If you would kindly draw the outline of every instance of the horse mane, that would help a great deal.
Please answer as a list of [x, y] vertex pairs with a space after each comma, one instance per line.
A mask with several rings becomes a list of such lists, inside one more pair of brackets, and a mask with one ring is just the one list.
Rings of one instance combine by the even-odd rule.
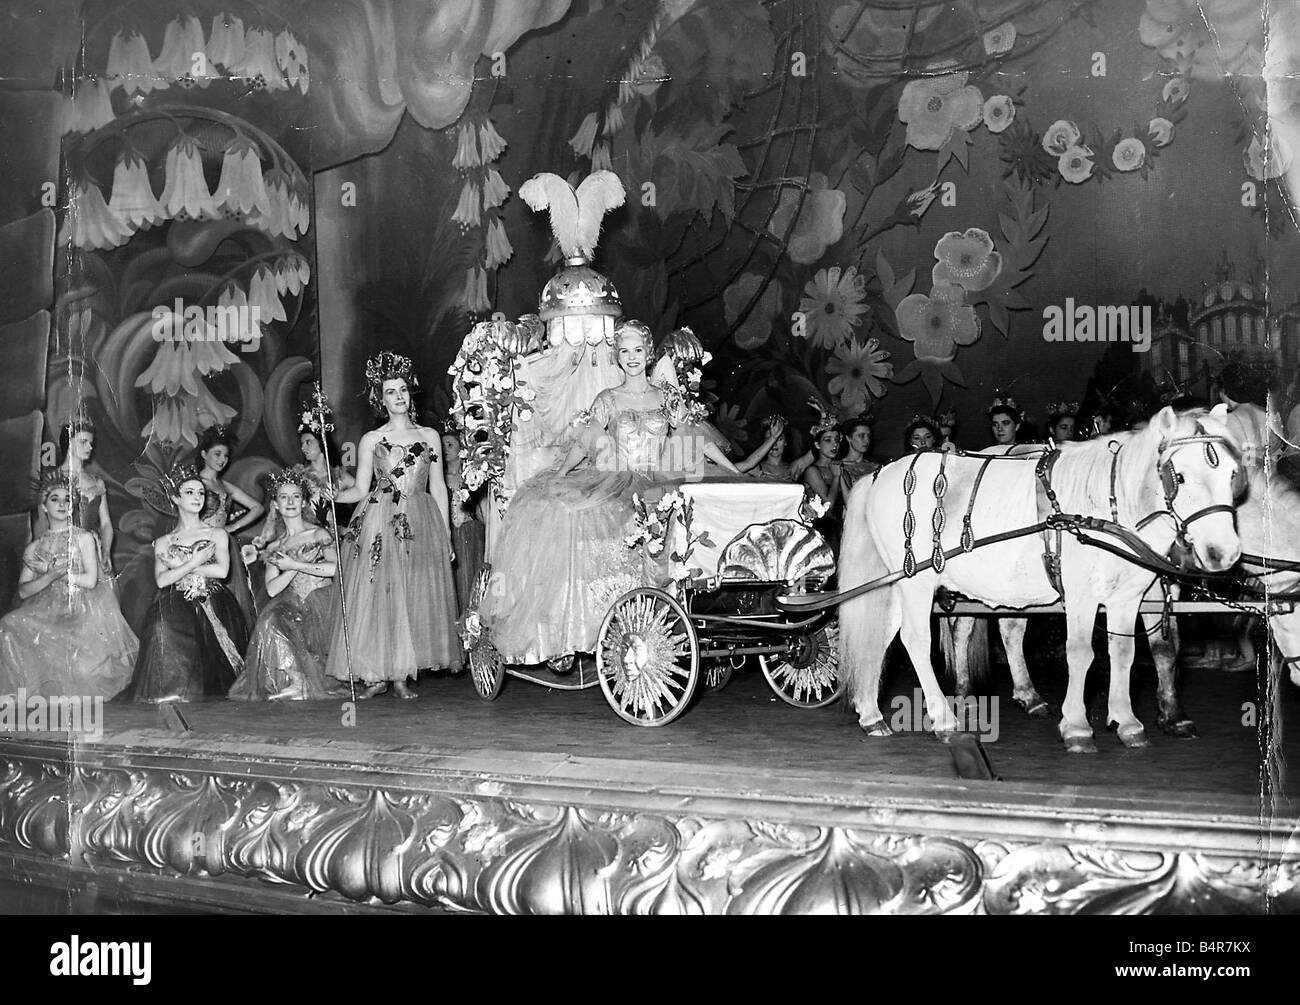
[[1159, 504], [1152, 478], [1156, 477], [1156, 462], [1162, 436], [1158, 430], [1149, 427], [1139, 432], [1122, 432], [1087, 441], [1063, 443], [1060, 447], [1060, 456], [1052, 469], [1051, 482], [1064, 511], [1085, 515], [1110, 517], [1110, 483], [1112, 460], [1111, 441], [1119, 444], [1116, 483], [1120, 522], [1131, 526]]

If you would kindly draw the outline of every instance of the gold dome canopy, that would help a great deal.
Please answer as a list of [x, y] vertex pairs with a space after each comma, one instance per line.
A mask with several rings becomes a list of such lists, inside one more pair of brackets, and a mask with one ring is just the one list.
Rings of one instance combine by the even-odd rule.
[[562, 340], [575, 347], [583, 342], [593, 346], [603, 340], [612, 345], [614, 322], [624, 314], [620, 297], [611, 281], [591, 267], [589, 261], [582, 257], [568, 257], [543, 289], [539, 305], [539, 316], [547, 328], [548, 340], [552, 346]]

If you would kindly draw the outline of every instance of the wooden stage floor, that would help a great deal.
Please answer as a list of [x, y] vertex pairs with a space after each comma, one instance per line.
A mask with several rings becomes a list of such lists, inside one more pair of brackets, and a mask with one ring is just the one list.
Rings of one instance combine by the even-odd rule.
[[[109, 703], [101, 741], [69, 743], [47, 734], [0, 735], [0, 901], [78, 911], [174, 910], [299, 912], [422, 911], [509, 913], [951, 913], [1225, 912], [1300, 913], [1300, 779], [1285, 770], [1272, 807], [1262, 803], [1259, 730], [1242, 724], [1243, 705], [1257, 700], [1255, 675], [1201, 669], [1183, 674], [1183, 706], [1200, 730], [1198, 739], [1171, 739], [1155, 730], [1154, 671], [1135, 670], [1135, 708], [1152, 735], [1150, 748], [1129, 751], [1096, 721], [1098, 754], [1068, 755], [1056, 735], [1056, 718], [1032, 719], [1011, 702], [1005, 668], [997, 672], [998, 736], [984, 746], [1001, 781], [957, 778], [950, 747], [921, 731], [867, 738], [840, 705], [801, 711], [776, 699], [755, 667], [738, 670], [724, 691], [702, 693], [682, 718], [662, 728], [635, 728], [616, 717], [598, 689], [559, 692], [510, 677], [496, 702], [482, 702], [466, 676], [429, 675], [418, 683], [419, 701], [382, 697], [357, 703], [355, 727], [343, 725], [341, 701], [251, 704], [220, 701], [183, 706], [192, 733], [169, 733], [155, 707]], [[1279, 707], [1282, 765], [1300, 763], [1300, 690], [1283, 681]], [[916, 692], [910, 668], [889, 677], [881, 709]], [[1045, 699], [1060, 703], [1065, 673], [1046, 665], [1035, 680]], [[1095, 674], [1093, 708], [1104, 713], [1104, 674]]]

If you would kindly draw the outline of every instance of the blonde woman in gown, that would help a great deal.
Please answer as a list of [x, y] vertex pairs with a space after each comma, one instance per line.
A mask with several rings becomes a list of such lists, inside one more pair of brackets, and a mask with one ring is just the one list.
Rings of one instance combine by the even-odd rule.
[[694, 449], [732, 475], [739, 473], [710, 437], [683, 425], [673, 436], [670, 400], [673, 394], [650, 382], [647, 375], [653, 352], [650, 332], [641, 322], [625, 321], [616, 328], [616, 354], [625, 382], [600, 392], [590, 407], [575, 418], [568, 453], [558, 465], [540, 473], [521, 486], [507, 510], [480, 616], [492, 644], [509, 663], [532, 664], [593, 650], [600, 623], [615, 597], [645, 580], [641, 553], [625, 544], [634, 522], [633, 495], [652, 496], [686, 475], [684, 460]]
[[25, 548], [18, 590], [20, 605], [0, 620], [0, 695], [11, 695], [22, 689], [29, 695], [112, 698], [129, 683], [138, 648], [137, 638], [121, 614], [114, 592], [103, 577], [97, 537], [72, 523], [78, 489], [63, 472], [47, 471], [39, 489], [41, 516], [47, 530]]
[[234, 700], [313, 700], [341, 693], [338, 682], [326, 678], [324, 672], [336, 608], [334, 584], [336, 557], [332, 532], [304, 519], [312, 476], [304, 468], [291, 468], [272, 477], [272, 502], [282, 532], [266, 549], [266, 602], [261, 610], [246, 652], [244, 671], [238, 675], [227, 696]]

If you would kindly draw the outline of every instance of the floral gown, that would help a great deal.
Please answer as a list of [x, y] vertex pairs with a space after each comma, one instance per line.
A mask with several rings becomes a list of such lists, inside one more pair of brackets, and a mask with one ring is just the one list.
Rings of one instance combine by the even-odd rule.
[[[192, 573], [171, 586], [159, 589], [146, 615], [129, 696], [137, 702], [155, 702], [171, 699], [194, 701], [225, 698], [238, 673], [243, 669], [242, 655], [247, 647], [248, 627], [242, 611], [225, 582]], [[201, 542], [186, 545], [170, 543], [164, 557], [173, 567], [187, 561]]]
[[674, 437], [664, 408], [619, 409], [613, 390], [605, 390], [575, 421], [576, 436], [587, 446], [590, 462], [561, 477], [556, 467], [540, 473], [521, 486], [506, 513], [493, 570], [479, 615], [493, 645], [508, 662], [527, 664], [594, 649], [599, 626], [615, 598], [649, 579], [641, 554], [627, 546], [626, 538], [634, 529], [633, 493], [652, 498], [682, 477], [679, 444], [687, 439], [685, 426]]
[[[102, 578], [94, 589], [84, 590], [61, 578], [0, 619], [0, 694], [12, 694], [23, 687], [29, 695], [69, 695], [112, 698], [129, 683], [138, 648], [137, 638], [123, 617], [111, 586]], [[82, 572], [80, 549], [74, 548], [68, 532], [48, 531], [38, 539], [30, 560], [33, 571], [39, 575], [50, 569], [57, 556], [66, 551], [73, 572]]]
[[[333, 577], [316, 577], [300, 571], [281, 592], [264, 605], [252, 633], [246, 654], [244, 670], [237, 677], [228, 694], [232, 700], [313, 699], [327, 697], [335, 682], [326, 680], [324, 672], [337, 604]], [[319, 562], [332, 539], [328, 531], [315, 527], [299, 543], [289, 546], [288, 538], [272, 543], [266, 552], [282, 551], [290, 557], [306, 562]]]
[[424, 668], [462, 668], [464, 658], [456, 626], [456, 597], [444, 520], [428, 490], [432, 449], [422, 441], [403, 446], [381, 439], [374, 456], [374, 483], [367, 497], [360, 503], [340, 543], [347, 637], [343, 617], [336, 619], [329, 646], [327, 675], [347, 681], [350, 651], [353, 677], [366, 682], [403, 681]]

